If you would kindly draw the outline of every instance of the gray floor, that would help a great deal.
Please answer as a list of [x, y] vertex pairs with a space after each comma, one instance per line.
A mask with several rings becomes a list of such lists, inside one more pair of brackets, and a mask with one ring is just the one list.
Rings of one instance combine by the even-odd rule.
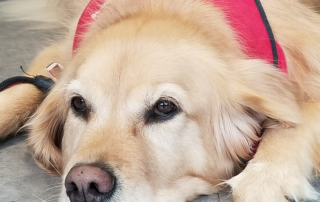
[[[59, 190], [60, 178], [50, 176], [37, 167], [29, 153], [28, 154], [24, 140], [25, 136], [23, 134], [15, 138], [10, 139], [4, 142], [0, 143], [0, 202], [10, 202], [17, 201], [25, 202], [48, 201], [56, 201]], [[46, 41], [45, 38], [49, 38], [49, 34], [43, 32], [32, 30], [27, 31], [24, 29], [26, 25], [25, 23], [11, 22], [4, 22], [0, 20], [0, 81], [1, 81], [11, 76], [21, 75], [20, 65], [26, 68], [37, 51], [45, 44], [40, 41]]]
[[[17, 137], [12, 138], [4, 142], [0, 143], [0, 202], [18, 202], [57, 201], [57, 199], [61, 183], [60, 178], [51, 176], [45, 173], [37, 167], [29, 153], [27, 152], [24, 140], [26, 136], [23, 134]], [[25, 30], [27, 23], [11, 22], [5, 22], [0, 20], [0, 81], [11, 76], [21, 75], [20, 66], [27, 67], [30, 61], [45, 43], [46, 39], [50, 39], [50, 32], [44, 32], [33, 30]], [[231, 202], [232, 200], [228, 191], [226, 191], [218, 195], [214, 195], [198, 201], [223, 202]], [[314, 182], [315, 186], [320, 183], [317, 179]]]

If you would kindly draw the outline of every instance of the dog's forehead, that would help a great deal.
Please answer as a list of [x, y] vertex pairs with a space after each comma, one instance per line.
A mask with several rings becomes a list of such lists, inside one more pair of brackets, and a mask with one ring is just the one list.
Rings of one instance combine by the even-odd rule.
[[170, 61], [166, 61], [161, 59], [156, 56], [139, 53], [134, 53], [132, 54], [127, 51], [119, 51], [117, 53], [107, 48], [104, 50], [95, 50], [93, 54], [89, 56], [79, 68], [76, 75], [76, 79], [93, 88], [102, 88], [109, 92], [113, 91], [117, 92], [126, 91], [141, 85], [156, 85], [160, 83], [179, 83], [179, 85], [184, 84], [180, 81], [178, 81], [181, 77], [182, 72], [178, 72]]
[[127, 87], [131, 88], [136, 85], [144, 84], [173, 83], [180, 85], [190, 85], [193, 81], [202, 82], [194, 78], [201, 77], [201, 81], [206, 78], [211, 80], [210, 76], [214, 75], [216, 67], [225, 65], [219, 60], [214, 51], [208, 51], [209, 47], [201, 43], [188, 43], [174, 42], [166, 42], [157, 38], [148, 39], [148, 37], [142, 37], [114, 38], [108, 39], [106, 35], [105, 38], [98, 38], [86, 48], [90, 50], [83, 62], [80, 66], [77, 73], [77, 78], [87, 83], [93, 82], [96, 86], [99, 82], [104, 86], [114, 89], [119, 88], [123, 89]]
[[144, 82], [157, 80], [159, 82], [163, 81], [172, 82], [181, 78], [191, 76], [205, 66], [212, 66], [215, 58], [220, 58], [219, 51], [215, 50], [192, 26], [186, 27], [185, 24], [175, 20], [141, 19], [134, 19], [124, 20], [99, 32], [85, 41], [80, 49], [84, 50], [81, 60], [84, 61], [80, 68], [81, 74], [86, 75], [90, 75], [116, 83], [117, 78], [122, 83], [141, 80]]
[[82, 57], [74, 79], [78, 81], [86, 90], [88, 94], [92, 93], [107, 96], [112, 95], [114, 101], [125, 100], [128, 94], [144, 89], [144, 93], [139, 94], [145, 96], [148, 88], [152, 93], [161, 85], [172, 84], [189, 93], [196, 101], [200, 97], [212, 95], [212, 82], [223, 83], [224, 78], [221, 72], [226, 69], [226, 65], [218, 55], [220, 54], [202, 39], [197, 36], [195, 38], [192, 34], [185, 36], [181, 36], [181, 30], [175, 30], [172, 26], [172, 30], [157, 28], [151, 22], [150, 26], [143, 25], [137, 27], [127, 27], [132, 24], [124, 24], [124, 30], [121, 29], [121, 25], [109, 28], [96, 35], [86, 42], [80, 49], [80, 53]]

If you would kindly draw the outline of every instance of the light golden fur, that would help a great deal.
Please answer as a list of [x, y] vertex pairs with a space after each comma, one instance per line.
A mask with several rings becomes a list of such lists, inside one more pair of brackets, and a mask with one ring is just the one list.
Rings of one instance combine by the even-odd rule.
[[[35, 159], [42, 168], [53, 173], [61, 173], [64, 177], [73, 166], [79, 163], [104, 162], [113, 168], [123, 188], [116, 193], [118, 202], [141, 202], [186, 201], [194, 199], [197, 195], [214, 193], [222, 189], [221, 183], [225, 182], [232, 186], [234, 200], [241, 202], [267, 202], [286, 201], [286, 196], [295, 199], [316, 199], [317, 195], [308, 181], [313, 171], [319, 170], [320, 125], [320, 16], [310, 8], [316, 8], [317, 1], [301, 2], [290, 0], [261, 0], [276, 38], [285, 52], [289, 74], [284, 74], [262, 60], [247, 59], [220, 9], [199, 0], [177, 0], [173, 1], [159, 0], [123, 0], [111, 1], [104, 7], [86, 35], [82, 44], [74, 56], [71, 49], [76, 21], [87, 1], [65, 1], [56, 2], [59, 8], [73, 8], [72, 16], [60, 15], [69, 21], [68, 27], [70, 31], [65, 38], [41, 52], [31, 66], [29, 74], [44, 74], [44, 67], [54, 61], [64, 65], [64, 70], [56, 85], [42, 102], [43, 95], [33, 87], [26, 85], [15, 86], [0, 94], [0, 133], [3, 138], [16, 131], [38, 107], [35, 113], [26, 125], [29, 129], [28, 146]], [[149, 124], [145, 122], [144, 112], [162, 97], [173, 97], [181, 109], [180, 113], [168, 121]], [[70, 108], [70, 101], [74, 95], [81, 95], [92, 107], [88, 121], [83, 120], [73, 114]], [[263, 131], [259, 148], [253, 159], [251, 150]], [[239, 174], [245, 160], [250, 160], [244, 171]], [[69, 201], [62, 190], [61, 201]], [[28, 102], [27, 108], [22, 103]]]

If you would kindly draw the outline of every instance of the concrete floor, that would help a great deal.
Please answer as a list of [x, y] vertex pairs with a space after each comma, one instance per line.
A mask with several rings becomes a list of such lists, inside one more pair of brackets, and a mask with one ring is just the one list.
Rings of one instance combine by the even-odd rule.
[[[0, 202], [18, 202], [57, 201], [60, 189], [61, 183], [60, 177], [54, 177], [47, 174], [36, 166], [30, 154], [27, 152], [25, 144], [25, 134], [10, 139], [4, 142], [0, 143]], [[5, 22], [0, 19], [0, 81], [12, 76], [21, 75], [20, 66], [27, 67], [31, 60], [39, 50], [43, 47], [47, 40], [51, 38], [50, 33], [37, 30], [26, 30], [27, 23], [15, 22]], [[197, 202], [232, 202], [228, 190], [219, 194], [197, 200]], [[315, 187], [320, 187], [320, 181], [315, 178], [314, 183]]]
[[[16, 202], [57, 201], [57, 196], [60, 190], [59, 186], [61, 182], [59, 177], [51, 177], [36, 166], [31, 156], [27, 151], [24, 140], [26, 135], [22, 134], [20, 136], [8, 140], [4, 142], [0, 143], [0, 202]], [[20, 66], [27, 67], [37, 51], [39, 51], [44, 44], [43, 42], [50, 34], [33, 30], [25, 31], [26, 23], [10, 22], [4, 22], [0, 20], [0, 81], [1, 81], [11, 76], [21, 75]]]

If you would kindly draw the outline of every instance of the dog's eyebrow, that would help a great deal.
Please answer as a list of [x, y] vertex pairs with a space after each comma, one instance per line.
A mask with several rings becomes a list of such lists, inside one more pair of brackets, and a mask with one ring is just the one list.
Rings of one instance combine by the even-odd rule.
[[66, 86], [66, 95], [65, 93], [66, 98], [69, 98], [75, 95], [76, 93], [77, 95], [81, 94], [81, 92], [82, 86], [80, 82], [76, 80], [73, 80], [69, 82]]
[[147, 105], [150, 107], [152, 107], [156, 101], [157, 102], [160, 98], [165, 97], [169, 97], [174, 100], [177, 105], [184, 108], [185, 105], [189, 105], [185, 102], [189, 99], [187, 99], [188, 95], [186, 90], [184, 89], [179, 85], [172, 83], [163, 83], [159, 85], [158, 85], [154, 91], [155, 93], [149, 97], [153, 97], [152, 98], [148, 100]]

